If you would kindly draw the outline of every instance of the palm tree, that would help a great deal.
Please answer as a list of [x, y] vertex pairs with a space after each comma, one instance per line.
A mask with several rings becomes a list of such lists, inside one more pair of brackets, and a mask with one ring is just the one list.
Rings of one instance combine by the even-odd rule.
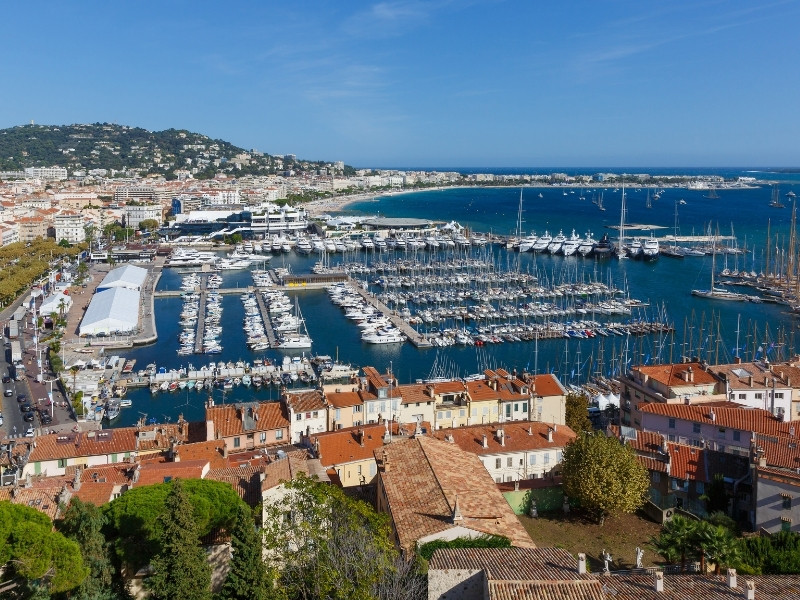
[[722, 567], [727, 566], [737, 561], [740, 555], [739, 544], [729, 530], [721, 526], [712, 526], [706, 535], [706, 541], [705, 552], [711, 562], [713, 560], [715, 567], [715, 574], [720, 574]]
[[650, 543], [654, 550], [669, 562], [673, 562], [680, 555], [681, 570], [686, 571], [687, 557], [694, 554], [696, 546], [694, 538], [695, 523], [679, 515], [677, 515], [664, 525], [658, 537], [652, 537]]

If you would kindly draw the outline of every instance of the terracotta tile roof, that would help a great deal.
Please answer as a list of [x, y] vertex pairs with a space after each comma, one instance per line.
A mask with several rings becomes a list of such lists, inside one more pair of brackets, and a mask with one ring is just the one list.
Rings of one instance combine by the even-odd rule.
[[375, 450], [375, 456], [381, 466], [380, 476], [387, 498], [390, 512], [401, 548], [409, 551], [420, 538], [445, 531], [453, 527], [452, 517], [456, 499], [463, 518], [457, 525], [484, 533], [502, 535], [510, 539], [513, 545], [521, 547], [535, 547], [532, 541], [476, 455], [465, 452], [454, 445], [424, 436], [398, 441]]
[[474, 402], [491, 401], [497, 401], [498, 397], [498, 393], [488, 385], [486, 381], [482, 381], [475, 381], [465, 382], [470, 399]]
[[321, 481], [329, 480], [325, 474], [325, 469], [317, 459], [312, 459], [308, 457], [308, 453], [304, 451], [295, 451], [288, 453], [286, 457], [277, 460], [263, 467], [262, 471], [264, 478], [261, 484], [261, 488], [262, 492], [272, 488], [284, 481], [289, 481], [295, 478], [301, 473], [311, 477], [315, 476]]
[[218, 468], [209, 470], [206, 479], [224, 482], [230, 484], [237, 493], [249, 506], [254, 507], [261, 501], [261, 482], [260, 478], [262, 467], [258, 466], [252, 466], [248, 467]]
[[[703, 424], [713, 424], [719, 427], [750, 431], [771, 435], [781, 435], [788, 436], [791, 427], [800, 433], [800, 421], [788, 422], [779, 421], [769, 412], [761, 409], [734, 407], [729, 408], [720, 406], [650, 403], [640, 405], [639, 410], [643, 413], [650, 413]], [[710, 419], [713, 410], [714, 420]]]
[[447, 394], [460, 393], [466, 391], [466, 386], [463, 381], [456, 380], [451, 381], [434, 383], [433, 385], [435, 394]]
[[794, 480], [799, 487], [800, 485], [800, 474], [795, 470], [786, 469], [771, 467], [760, 467], [756, 467], [759, 476], [779, 476], [782, 478], [786, 478]]
[[0, 501], [5, 500], [16, 504], [28, 506], [37, 510], [47, 515], [50, 519], [54, 520], [58, 515], [59, 510], [58, 503], [58, 496], [63, 487], [33, 488], [18, 488], [14, 489], [9, 486], [0, 488]]
[[223, 456], [224, 440], [214, 440], [208, 441], [182, 444], [176, 448], [181, 461], [186, 461], [203, 460], [210, 463], [210, 468], [223, 468], [228, 466], [228, 461]]
[[434, 399], [427, 394], [426, 389], [428, 387], [423, 384], [408, 384], [397, 387], [396, 389], [401, 399], [401, 404], [405, 405], [419, 403], [423, 404], [425, 403], [434, 401]]
[[162, 483], [171, 479], [202, 479], [209, 469], [209, 465], [207, 461], [199, 460], [193, 461], [186, 461], [163, 463], [141, 463], [139, 466], [139, 476], [136, 486], [148, 485]]
[[755, 442], [756, 446], [764, 450], [763, 458], [765, 459], [768, 466], [795, 469], [800, 468], [800, 442], [797, 437], [791, 436], [766, 436], [757, 434]]
[[[682, 387], [696, 385], [712, 385], [717, 383], [718, 381], [713, 375], [705, 371], [700, 363], [695, 362], [691, 363], [681, 363], [647, 366], [637, 366], [632, 369], [668, 387]], [[688, 373], [690, 368], [693, 378], [693, 382], [685, 381]]]
[[135, 428], [119, 428], [77, 433], [63, 433], [42, 435], [36, 438], [36, 446], [31, 453], [29, 462], [50, 461], [65, 458], [72, 458], [113, 454], [122, 454], [136, 451]]
[[[206, 408], [206, 421], [213, 421], [215, 435], [224, 438], [252, 432], [265, 431], [288, 428], [289, 424], [283, 403], [279, 402], [261, 402], [235, 405], [220, 405]], [[242, 415], [252, 419], [253, 428], [246, 429]]]
[[655, 593], [655, 579], [653, 575], [624, 575], [599, 578], [607, 599], [624, 600], [648, 600], [652, 599], [683, 600], [694, 600], [700, 598], [704, 600], [727, 600], [746, 598], [746, 580], [752, 580], [755, 584], [755, 597], [773, 600], [800, 600], [800, 577], [793, 575], [737, 576], [737, 586], [733, 588], [728, 587], [725, 576], [681, 574], [664, 574], [664, 592]]
[[534, 394], [542, 397], [561, 396], [566, 395], [567, 393], [556, 376], [549, 374], [533, 375]]
[[330, 406], [334, 408], [345, 408], [359, 405], [363, 405], [363, 401], [359, 393], [357, 392], [338, 392], [326, 394], [326, 398]]
[[429, 571], [434, 570], [479, 570], [484, 571], [488, 580], [501, 581], [525, 581], [546, 580], [550, 581], [593, 580], [592, 574], [578, 575], [577, 570], [577, 559], [567, 550], [550, 547], [539, 548], [529, 547], [513, 547], [511, 548], [447, 548], [437, 549], [433, 554], [428, 566]]
[[370, 387], [373, 390], [381, 388], [387, 388], [390, 384], [379, 373], [374, 367], [367, 366], [362, 368], [362, 369]]
[[[727, 378], [728, 384], [732, 390], [744, 390], [748, 389], [763, 390], [773, 387], [773, 380], [777, 377], [784, 379], [777, 373], [773, 373], [761, 363], [755, 362], [750, 362], [746, 363], [719, 365], [708, 367], [708, 371], [723, 379]], [[783, 366], [781, 370], [788, 371], [792, 371], [797, 370], [800, 374], [800, 370]], [[775, 383], [781, 385], [786, 385], [782, 380]], [[779, 370], [776, 366], [775, 371]], [[749, 380], [752, 376], [752, 382]], [[800, 383], [800, 379], [796, 380]]]
[[[385, 429], [385, 424], [374, 424], [348, 428], [330, 432], [322, 433], [312, 436], [310, 440], [322, 465], [327, 467], [372, 459], [374, 450], [384, 445], [383, 440]], [[363, 446], [361, 440], [363, 431]]]
[[600, 582], [592, 581], [536, 582], [516, 581], [488, 582], [488, 600], [538, 600], [542, 599], [553, 600], [607, 600]]
[[296, 413], [325, 410], [326, 406], [322, 396], [321, 392], [317, 390], [294, 393], [287, 393], [286, 398], [287, 405]]
[[[128, 483], [134, 465], [129, 463], [118, 463], [113, 465], [92, 467], [81, 469], [80, 474], [80, 481], [84, 483], [109, 483], [119, 485]], [[75, 475], [68, 469], [67, 474], [73, 476]]]
[[[437, 430], [431, 433], [432, 437], [447, 442], [451, 436], [455, 443], [464, 451], [479, 455], [515, 452], [526, 450], [538, 450], [548, 448], [562, 448], [577, 436], [570, 428], [564, 425], [558, 425], [553, 432], [553, 441], [548, 443], [548, 431], [554, 427], [546, 423], [526, 421], [515, 421], [502, 424], [486, 424]], [[504, 446], [500, 443], [497, 433], [501, 427], [504, 431]], [[483, 447], [483, 435], [486, 435], [487, 447]]]
[[82, 484], [79, 490], [73, 491], [73, 495], [86, 503], [90, 503], [99, 506], [111, 501], [116, 490], [120, 488], [120, 485], [110, 482], [104, 483], [86, 483]]

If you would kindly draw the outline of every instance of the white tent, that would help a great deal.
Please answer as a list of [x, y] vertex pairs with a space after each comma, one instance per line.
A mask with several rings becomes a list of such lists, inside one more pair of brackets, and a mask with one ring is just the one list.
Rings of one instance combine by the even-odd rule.
[[98, 291], [120, 287], [132, 290], [140, 290], [147, 276], [147, 270], [130, 264], [126, 264], [110, 271], [97, 288]]
[[62, 305], [64, 311], [68, 311], [72, 305], [73, 300], [70, 296], [61, 292], [58, 292], [47, 297], [38, 309], [38, 313], [43, 316], [49, 316], [54, 313], [60, 316], [62, 309]]
[[115, 287], [95, 294], [81, 322], [79, 329], [79, 335], [107, 335], [115, 333], [126, 333], [135, 329], [138, 325], [139, 305], [140, 292], [121, 287]]

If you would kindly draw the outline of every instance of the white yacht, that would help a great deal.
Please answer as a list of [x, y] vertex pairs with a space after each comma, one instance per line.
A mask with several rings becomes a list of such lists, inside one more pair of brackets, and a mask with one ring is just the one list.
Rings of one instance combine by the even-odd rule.
[[563, 231], [559, 231], [558, 235], [554, 237], [547, 247], [547, 252], [551, 254], [556, 254], [560, 252], [564, 243], [566, 242], [566, 237], [563, 233]]
[[295, 249], [298, 253], [303, 254], [310, 254], [312, 250], [312, 246], [309, 240], [305, 237], [298, 237], [295, 244]]
[[594, 239], [591, 232], [587, 232], [586, 236], [581, 242], [578, 247], [577, 251], [581, 256], [585, 257], [589, 255], [593, 251], [596, 244], [597, 244], [597, 240]]
[[628, 254], [630, 257], [635, 259], [642, 258], [643, 249], [642, 244], [642, 240], [638, 237], [634, 237], [630, 243], [627, 249]]
[[660, 253], [659, 241], [655, 237], [651, 235], [651, 237], [645, 239], [642, 245], [642, 252], [644, 260], [653, 260], [657, 259]]
[[564, 256], [570, 256], [576, 253], [581, 243], [581, 238], [576, 233], [573, 228], [570, 238], [563, 243], [562, 250]]
[[527, 252], [532, 251], [535, 245], [539, 238], [535, 234], [531, 234], [531, 235], [524, 237], [519, 241], [518, 248], [519, 252]]
[[363, 342], [373, 344], [401, 343], [406, 341], [406, 337], [399, 329], [393, 328], [383, 328], [370, 332], [364, 333], [361, 338]]
[[553, 239], [549, 232], [545, 231], [544, 235], [540, 236], [532, 247], [532, 251], [537, 252], [542, 252], [546, 251], [549, 245]]

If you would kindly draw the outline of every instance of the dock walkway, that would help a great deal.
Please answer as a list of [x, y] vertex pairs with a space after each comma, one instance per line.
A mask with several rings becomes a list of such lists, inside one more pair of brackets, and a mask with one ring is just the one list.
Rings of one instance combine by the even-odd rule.
[[414, 345], [418, 348], [429, 348], [434, 346], [429, 340], [419, 333], [404, 320], [382, 302], [375, 296], [363, 288], [355, 280], [351, 281], [352, 286], [369, 304], [382, 312], [385, 316], [389, 318], [393, 325], [403, 332]]
[[268, 341], [272, 348], [276, 348], [278, 344], [269, 314], [268, 310], [264, 301], [262, 294], [257, 290], [255, 294], [257, 302], [261, 315]]
[[200, 295], [197, 328], [194, 349], [195, 354], [203, 354], [203, 340], [205, 329], [206, 306], [207, 286], [208, 275], [205, 274], [200, 276], [201, 281], [199, 291]]

